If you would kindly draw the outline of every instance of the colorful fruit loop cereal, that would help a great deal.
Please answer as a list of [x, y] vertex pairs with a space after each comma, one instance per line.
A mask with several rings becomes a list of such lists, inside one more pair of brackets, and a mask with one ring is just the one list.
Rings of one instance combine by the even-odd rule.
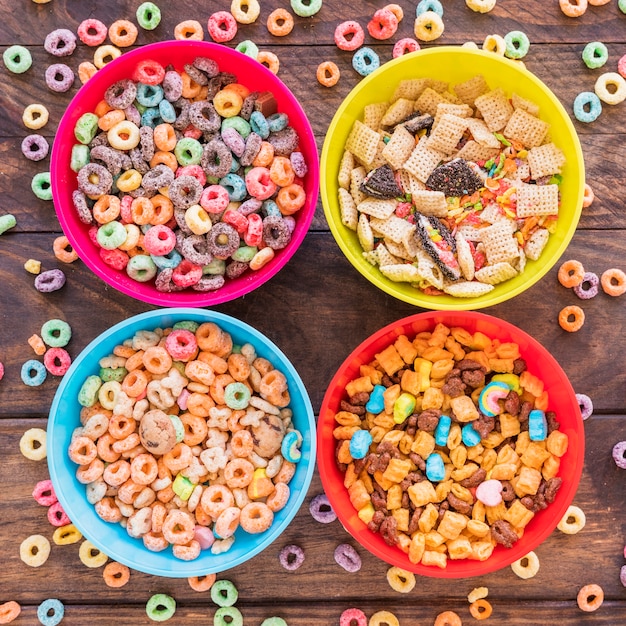
[[32, 567], [38, 567], [44, 564], [48, 558], [50, 553], [50, 544], [47, 538], [42, 535], [36, 534], [24, 539], [20, 545], [20, 557], [23, 562]]
[[540, 567], [539, 560], [535, 552], [532, 551], [520, 559], [514, 561], [511, 565], [513, 572], [519, 577], [523, 579], [528, 579], [534, 577], [537, 573]]
[[448, 294], [457, 297], [476, 297], [492, 291], [496, 285], [523, 273], [527, 260], [538, 260], [557, 225], [559, 209], [559, 188], [565, 155], [548, 137], [550, 125], [536, 116], [537, 106], [514, 93], [509, 97], [499, 88], [491, 88], [480, 74], [445, 90], [448, 84], [424, 77], [399, 81], [390, 103], [383, 111], [377, 104], [365, 105], [362, 120], [355, 120], [346, 142], [339, 174], [339, 205], [343, 224], [356, 233], [366, 259], [391, 281], [408, 283], [430, 295]]
[[21, 606], [15, 601], [7, 601], [0, 605], [0, 624], [8, 624], [14, 621], [18, 617], [21, 612]]
[[[227, 549], [234, 542], [237, 529], [251, 534], [264, 533], [273, 523], [274, 513], [285, 507], [290, 497], [289, 484], [297, 463], [295, 443], [289, 446], [290, 460], [280, 451], [284, 440], [293, 435], [299, 444], [302, 435], [292, 427], [289, 391], [285, 375], [265, 359], [257, 357], [253, 345], [246, 344], [235, 351], [231, 336], [214, 323], [182, 322], [174, 328], [141, 331], [113, 350], [114, 354], [101, 360], [100, 374], [87, 377], [80, 391], [81, 421], [67, 453], [78, 466], [77, 479], [87, 485], [88, 498], [101, 518], [112, 523], [124, 522], [129, 536], [141, 539], [147, 549], [157, 551], [171, 547], [174, 556], [183, 560], [195, 560], [203, 549]], [[118, 489], [118, 498], [105, 495], [110, 487]]]
[[37, 609], [37, 617], [42, 626], [56, 626], [62, 622], [64, 615], [64, 606], [61, 600], [50, 598], [40, 604]]
[[[335, 415], [336, 457], [352, 504], [370, 531], [381, 533], [387, 543], [407, 553], [411, 562], [445, 569], [448, 559], [488, 560], [497, 544], [510, 549], [517, 541], [537, 512], [552, 503], [563, 479], [558, 476], [560, 459], [567, 450], [568, 438], [560, 429], [542, 381], [529, 371], [517, 344], [494, 340], [479, 332], [472, 334], [462, 328], [437, 324], [433, 330], [410, 337], [402, 335], [375, 355], [375, 360], [361, 367], [361, 376], [346, 384], [344, 408]], [[373, 437], [368, 455], [356, 460], [350, 454], [350, 440], [364, 429]]]
[[308, 170], [298, 146], [299, 139], [286, 114], [278, 112], [271, 92], [251, 93], [233, 74], [221, 72], [214, 59], [198, 57], [180, 73], [147, 59], [137, 66], [133, 80], [122, 80], [109, 87], [95, 112], [82, 115], [75, 127], [76, 143], [72, 151], [72, 169], [77, 172], [77, 188], [72, 198], [82, 222], [91, 226], [95, 243], [104, 262], [140, 282], [153, 281], [158, 291], [210, 291], [219, 289], [227, 281], [263, 266], [291, 240], [294, 222], [286, 216], [297, 213], [307, 200], [302, 180]]

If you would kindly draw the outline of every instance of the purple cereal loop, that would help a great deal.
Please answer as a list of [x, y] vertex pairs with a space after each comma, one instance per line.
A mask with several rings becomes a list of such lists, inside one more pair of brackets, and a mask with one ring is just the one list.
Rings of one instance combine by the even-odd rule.
[[46, 85], [53, 91], [61, 93], [69, 90], [73, 85], [75, 78], [74, 73], [70, 67], [64, 64], [59, 63], [48, 66], [45, 72]]
[[66, 277], [62, 270], [58, 269], [50, 269], [52, 270], [45, 271], [38, 275], [36, 277], [34, 281], [35, 288], [42, 293], [49, 293], [61, 289], [64, 285], [66, 281]]
[[171, 102], [177, 101], [182, 95], [183, 86], [182, 79], [179, 73], [173, 70], [169, 70], [165, 74], [162, 84], [165, 99]]
[[620, 574], [620, 581], [623, 586], [626, 587], [626, 565], [624, 565], [621, 567]]
[[91, 149], [90, 156], [92, 160], [102, 161], [112, 176], [116, 176], [121, 172], [125, 154], [107, 146], [101, 145]]
[[261, 136], [254, 132], [251, 132], [245, 141], [245, 148], [241, 156], [240, 161], [241, 166], [246, 167], [252, 164], [252, 163], [258, 154], [261, 148], [262, 140]]
[[244, 201], [237, 209], [237, 212], [241, 213], [245, 216], [258, 212], [262, 206], [262, 201], [256, 198], [250, 198]]
[[140, 128], [141, 122], [141, 115], [135, 105], [131, 103], [131, 105], [125, 108], [124, 111], [126, 120], [127, 120], [133, 123]]
[[301, 547], [291, 544], [293, 545], [287, 545], [282, 548], [279, 554], [279, 561], [283, 568], [289, 571], [295, 571], [303, 564], [305, 557], [303, 549]]
[[354, 626], [356, 622], [356, 626], [368, 626], [368, 621], [366, 615], [360, 609], [356, 608], [351, 608], [343, 611], [340, 617], [339, 626]]
[[74, 51], [76, 47], [76, 37], [73, 32], [67, 29], [56, 29], [47, 35], [44, 42], [44, 47], [47, 52], [57, 57], [63, 57], [71, 55]]
[[308, 167], [305, 160], [304, 156], [300, 151], [295, 151], [291, 153], [289, 158], [294, 172], [297, 177], [302, 178], [306, 175], [308, 171]]
[[361, 558], [353, 546], [349, 544], [339, 544], [334, 551], [334, 557], [337, 564], [350, 573], [354, 573], [360, 570], [361, 566]]
[[230, 171], [232, 163], [232, 154], [226, 145], [220, 139], [216, 138], [205, 144], [201, 161], [201, 165], [207, 176], [212, 176], [217, 178], [221, 178], [227, 175]]
[[104, 94], [104, 99], [113, 109], [125, 109], [132, 105], [135, 99], [137, 92], [136, 84], [131, 79], [121, 79], [107, 88]]
[[599, 280], [598, 276], [592, 272], [586, 272], [581, 283], [573, 288], [574, 293], [582, 300], [590, 299], [596, 296], [598, 292]]
[[93, 217], [92, 212], [87, 203], [87, 199], [84, 193], [77, 189], [72, 192], [72, 198], [73, 204], [78, 214], [80, 221], [85, 224], [91, 224], [93, 221]]
[[[231, 226], [224, 222], [217, 222], [206, 235], [209, 252], [215, 257], [222, 260], [228, 259], [238, 249], [240, 241], [239, 233]], [[226, 241], [224, 241], [222, 235], [226, 236]]]
[[225, 273], [226, 277], [230, 279], [238, 278], [240, 276], [249, 268], [249, 263], [240, 261], [232, 261], [226, 266]]
[[321, 523], [327, 524], [336, 520], [337, 516], [333, 509], [327, 496], [323, 493], [321, 493], [312, 498], [309, 507], [310, 513], [315, 520]]
[[155, 280], [155, 288], [160, 292], [165, 293], [169, 293], [182, 290], [183, 288], [176, 285], [172, 280], [173, 268], [165, 268], [158, 273]]
[[186, 209], [199, 202], [203, 189], [199, 181], [194, 176], [186, 175], [174, 179], [170, 184], [168, 194], [171, 201], [175, 208], [180, 209]]
[[591, 416], [593, 412], [593, 404], [589, 396], [582, 394], [577, 393], [575, 395], [581, 411], [581, 416], [583, 420], [587, 420]]
[[274, 250], [278, 250], [284, 248], [288, 244], [291, 239], [291, 233], [288, 226], [282, 217], [274, 216], [268, 216], [263, 219], [263, 240], [266, 244], [266, 245]]
[[150, 126], [146, 125], [140, 127], [140, 140], [139, 145], [141, 149], [141, 155], [143, 160], [147, 162], [151, 161], [155, 153], [154, 134], [154, 129]]
[[288, 126], [282, 130], [270, 134], [267, 140], [273, 147], [276, 156], [284, 156], [288, 157], [298, 146], [299, 140], [297, 133], [292, 127]]
[[209, 251], [207, 240], [204, 236], [194, 234], [178, 240], [177, 246], [181, 255], [193, 263], [202, 266], [207, 265], [214, 259]]
[[[113, 184], [113, 177], [109, 171], [102, 165], [95, 163], [88, 163], [79, 170], [77, 177], [78, 187], [82, 192], [88, 196], [98, 197], [109, 193]], [[96, 184], [90, 180], [94, 175], [97, 179]]]
[[254, 112], [256, 99], [258, 98], [258, 92], [251, 92], [244, 100], [239, 114], [244, 120], [249, 121], [251, 114]]
[[202, 292], [213, 291], [220, 289], [225, 283], [225, 278], [221, 275], [206, 275], [201, 278], [200, 281], [192, 286], [193, 290]]
[[204, 86], [208, 85], [208, 79], [207, 75], [191, 64], [184, 64], [184, 70], [191, 79], [200, 86]]
[[613, 448], [612, 453], [613, 458], [617, 466], [622, 469], [626, 469], [626, 441], [621, 441], [616, 444]]
[[142, 187], [147, 191], [156, 192], [159, 188], [168, 187], [174, 182], [174, 173], [167, 165], [161, 164], [157, 164], [156, 166], [144, 174], [142, 180]]
[[214, 107], [212, 103], [206, 100], [191, 103], [188, 107], [187, 112], [190, 123], [203, 132], [216, 132], [220, 129], [221, 119]]
[[193, 62], [193, 66], [199, 70], [203, 72], [210, 78], [216, 77], [219, 72], [219, 67], [218, 63], [214, 60], [206, 57], [196, 57]]
[[21, 145], [21, 149], [24, 156], [30, 160], [37, 161], [44, 159], [48, 155], [49, 147], [48, 141], [41, 135], [37, 134], [31, 134], [24, 138]]
[[236, 157], [241, 157], [245, 150], [246, 145], [245, 141], [239, 132], [235, 129], [231, 127], [227, 127], [221, 131], [221, 137], [223, 142], [231, 151]]

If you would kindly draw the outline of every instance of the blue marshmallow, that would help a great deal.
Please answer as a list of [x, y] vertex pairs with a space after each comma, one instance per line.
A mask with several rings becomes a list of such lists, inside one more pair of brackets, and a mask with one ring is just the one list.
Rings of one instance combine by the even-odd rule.
[[371, 393], [368, 401], [365, 406], [367, 412], [374, 414], [380, 414], [384, 409], [384, 393], [386, 389], [383, 385], [375, 385]]
[[548, 434], [547, 431], [547, 420], [543, 411], [536, 409], [531, 411], [528, 418], [529, 435], [530, 441], [542, 441], [546, 439]]
[[464, 444], [468, 447], [472, 447], [480, 443], [481, 437], [479, 433], [474, 429], [471, 423], [465, 425], [462, 429], [462, 440]]
[[358, 430], [351, 436], [349, 447], [349, 452], [353, 459], [362, 459], [368, 454], [370, 446], [372, 442], [372, 437], [369, 431], [363, 430]]
[[445, 477], [445, 469], [442, 457], [436, 453], [430, 454], [426, 460], [426, 477], [432, 482], [441, 482]]
[[445, 446], [450, 432], [451, 424], [451, 418], [446, 415], [441, 415], [437, 426], [435, 430], [435, 441], [436, 445], [441, 446]]

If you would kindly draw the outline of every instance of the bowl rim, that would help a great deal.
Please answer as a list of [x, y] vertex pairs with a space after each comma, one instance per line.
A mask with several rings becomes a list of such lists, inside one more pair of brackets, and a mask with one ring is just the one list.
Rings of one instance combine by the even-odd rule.
[[[336, 243], [352, 266], [374, 286], [400, 300], [421, 308], [436, 310], [470, 310], [483, 308], [502, 303], [518, 295], [538, 282], [556, 263], [568, 246], [575, 233], [582, 212], [585, 178], [584, 156], [578, 135], [572, 120], [561, 102], [548, 86], [532, 72], [514, 61], [489, 51], [472, 49], [451, 45], [423, 48], [388, 61], [357, 83], [344, 99], [332, 118], [327, 130], [320, 158], [320, 195], [325, 216]], [[437, 57], [456, 54], [483, 59], [518, 73], [544, 93], [562, 120], [573, 145], [574, 153], [572, 160], [579, 171], [574, 215], [567, 225], [559, 244], [551, 255], [554, 259], [552, 265], [539, 261], [527, 261], [534, 268], [521, 283], [503, 293], [497, 288], [484, 295], [471, 298], [460, 298], [447, 295], [429, 296], [416, 289], [412, 293], [401, 287], [407, 283], [397, 283], [387, 278], [350, 248], [346, 241], [347, 229], [342, 223], [337, 209], [338, 201], [329, 193], [336, 188], [336, 173], [328, 171], [328, 156], [331, 151], [341, 149], [332, 144], [337, 130], [342, 125], [342, 119], [353, 105], [353, 100], [386, 72], [392, 71], [395, 66], [418, 60], [423, 61], [424, 66], [435, 64]], [[330, 173], [334, 176], [332, 184], [327, 184]]]
[[[140, 301], [161, 306], [213, 306], [244, 296], [273, 278], [289, 261], [299, 248], [309, 229], [314, 217], [319, 196], [319, 154], [312, 125], [302, 106], [290, 88], [264, 65], [237, 50], [226, 45], [207, 41], [186, 41], [173, 39], [143, 45], [125, 52], [105, 65], [79, 89], [67, 106], [59, 123], [51, 150], [50, 171], [54, 208], [62, 229], [80, 258], [96, 276], [121, 293]], [[179, 292], [158, 292], [152, 282], [142, 283], [130, 279], [125, 272], [117, 272], [101, 261], [87, 234], [90, 225], [81, 224], [82, 230], [80, 237], [75, 234], [68, 215], [74, 208], [62, 200], [66, 193], [62, 192], [67, 176], [76, 176], [69, 167], [69, 161], [60, 156], [68, 150], [60, 147], [61, 136], [73, 139], [74, 118], [78, 117], [85, 95], [97, 90], [103, 94], [106, 88], [114, 82], [118, 66], [130, 66], [152, 54], [159, 55], [171, 50], [173, 55], [180, 49], [187, 56], [206, 55], [231, 65], [238, 64], [260, 76], [272, 92], [280, 91], [280, 98], [296, 115], [301, 150], [308, 155], [307, 162], [306, 186], [307, 198], [305, 205], [296, 216], [296, 227], [288, 244], [272, 261], [260, 269], [230, 281], [217, 291], [195, 292], [187, 289]]]
[[[314, 472], [317, 448], [315, 433], [315, 417], [306, 386], [290, 360], [273, 341], [250, 325], [234, 317], [211, 310], [188, 308], [168, 308], [145, 312], [126, 319], [109, 328], [92, 340], [75, 359], [61, 381], [53, 399], [48, 416], [46, 451], [49, 474], [57, 497], [63, 509], [84, 537], [110, 558], [138, 571], [162, 577], [179, 578], [222, 572], [244, 563], [270, 546], [287, 528], [299, 511], [309, 490]], [[66, 391], [72, 380], [85, 365], [91, 354], [118, 333], [127, 331], [127, 335], [132, 336], [129, 328], [148, 329], [169, 325], [184, 319], [200, 322], [213, 322], [224, 328], [233, 328], [248, 339], [261, 354], [269, 354], [278, 361], [273, 364], [294, 381], [295, 389], [290, 389], [293, 404], [295, 398], [302, 411], [301, 419], [309, 431], [303, 432], [302, 457], [296, 469], [304, 464], [298, 479], [299, 488], [291, 490], [288, 505], [275, 514], [273, 525], [265, 532], [257, 535], [243, 534], [254, 546], [233, 559], [229, 559], [229, 551], [215, 555], [208, 550], [205, 555], [191, 561], [178, 560], [171, 555], [171, 547], [163, 552], [149, 552], [140, 540], [121, 533], [121, 548], [133, 547], [132, 551], [113, 549], [100, 539], [97, 529], [99, 524], [106, 529], [110, 526], [96, 514], [93, 506], [87, 502], [85, 494], [75, 490], [80, 485], [75, 478], [75, 464], [68, 458], [65, 446], [58, 446], [59, 421], [68, 419], [67, 413], [60, 415], [61, 405], [69, 402], [65, 398]], [[160, 565], [147, 566], [132, 557], [135, 552], [148, 556]], [[75, 426], [79, 426], [78, 413], [73, 416]], [[70, 401], [80, 410], [80, 406], [75, 398]], [[116, 525], [110, 525], [112, 532], [119, 533]], [[173, 562], [178, 566], [174, 571], [169, 567]], [[66, 482], [73, 486], [68, 490], [64, 489]], [[90, 365], [89, 370], [98, 369]], [[97, 522], [93, 527], [89, 522]]]
[[[338, 368], [327, 388], [319, 413], [317, 425], [317, 464], [322, 486], [337, 516], [347, 532], [365, 549], [383, 561], [419, 575], [436, 578], [459, 578], [480, 576], [500, 570], [537, 548], [553, 531], [575, 497], [583, 471], [585, 447], [585, 432], [579, 406], [569, 379], [557, 361], [547, 349], [528, 333], [508, 322], [482, 312], [457, 310], [453, 311], [428, 311], [411, 315], [386, 325], [368, 337], [352, 351]], [[548, 513], [552, 522], [532, 529], [532, 541], [526, 543], [521, 539], [509, 550], [498, 545], [491, 556], [484, 561], [472, 560], [448, 560], [446, 569], [411, 563], [406, 554], [398, 548], [387, 546], [379, 535], [370, 531], [357, 515], [349, 500], [346, 489], [343, 485], [343, 473], [337, 468], [333, 435], [335, 408], [342, 395], [340, 391], [351, 378], [346, 376], [346, 370], [371, 361], [374, 351], [388, 345], [408, 327], [418, 332], [440, 323], [464, 327], [460, 319], [464, 319], [468, 325], [482, 324], [498, 327], [511, 341], [523, 340], [526, 347], [540, 354], [558, 382], [558, 392], [569, 400], [569, 407], [572, 413], [569, 446], [566, 454], [572, 466], [568, 467], [567, 480], [558, 491], [557, 498], [546, 510], [537, 512], [542, 521]], [[559, 469], [559, 476], [563, 476], [563, 469]]]

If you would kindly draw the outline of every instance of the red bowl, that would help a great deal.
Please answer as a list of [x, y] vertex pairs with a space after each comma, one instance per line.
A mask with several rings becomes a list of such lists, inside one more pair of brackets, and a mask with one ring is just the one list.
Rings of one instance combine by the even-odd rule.
[[[322, 484], [332, 506], [342, 524], [358, 543], [377, 557], [402, 569], [426, 576], [444, 578], [462, 578], [487, 574], [507, 566], [533, 550], [551, 534], [573, 500], [581, 477], [584, 459], [584, 430], [579, 406], [573, 389], [566, 375], [553, 356], [537, 341], [520, 329], [500, 319], [477, 312], [433, 311], [414, 315], [400, 320], [383, 328], [368, 338], [351, 353], [340, 367], [330, 383], [321, 406], [317, 429], [318, 465]], [[343, 482], [343, 475], [335, 462], [334, 417], [339, 410], [341, 400], [346, 399], [345, 385], [359, 376], [359, 367], [374, 360], [374, 355], [395, 341], [398, 336], [405, 334], [411, 339], [418, 333], [432, 330], [438, 323], [467, 329], [471, 334], [478, 331], [493, 339], [517, 343], [530, 371], [541, 379], [549, 396], [549, 409], [556, 412], [560, 428], [569, 438], [568, 449], [561, 459], [559, 475], [564, 479], [554, 501], [545, 509], [538, 512], [526, 527], [523, 536], [509, 549], [498, 545], [486, 561], [448, 559], [446, 569], [412, 563], [406, 554], [398, 548], [388, 546], [381, 535], [369, 530], [352, 505]]]
[[[291, 258], [305, 237], [314, 215], [319, 189], [319, 167], [317, 147], [311, 126], [303, 109], [286, 85], [263, 65], [252, 58], [226, 46], [209, 42], [172, 40], [148, 45], [126, 52], [99, 70], [77, 93], [69, 105], [58, 127], [51, 154], [51, 182], [55, 209], [63, 231], [80, 257], [92, 271], [108, 284], [125, 294], [142, 301], [163, 306], [204, 307], [226, 302], [249, 293], [273, 277]], [[305, 205], [295, 214], [296, 226], [289, 244], [283, 249], [278, 251], [273, 259], [259, 270], [246, 272], [239, 278], [227, 280], [225, 285], [217, 291], [201, 293], [190, 289], [172, 293], [157, 292], [153, 282], [141, 283], [130, 278], [125, 271], [114, 270], [102, 260], [88, 235], [89, 227], [80, 221], [72, 202], [72, 193], [77, 187], [76, 173], [70, 168], [71, 150], [77, 142], [74, 136], [74, 127], [80, 116], [87, 112], [93, 112], [108, 87], [121, 79], [130, 78], [139, 61], [150, 59], [182, 71], [185, 64], [191, 63], [197, 56], [207, 56], [218, 62], [221, 71], [234, 73], [240, 82], [253, 91], [269, 91], [274, 94], [279, 111], [288, 114], [290, 124], [299, 134], [300, 148], [306, 160], [308, 172], [304, 178], [306, 197]]]

